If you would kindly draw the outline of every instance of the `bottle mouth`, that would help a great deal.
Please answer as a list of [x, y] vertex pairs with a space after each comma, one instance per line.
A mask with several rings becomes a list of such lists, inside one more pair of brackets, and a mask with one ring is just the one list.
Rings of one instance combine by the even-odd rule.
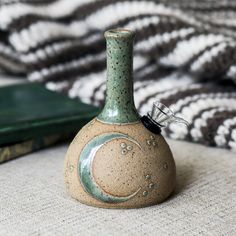
[[118, 28], [117, 29], [113, 29], [106, 31], [104, 35], [106, 39], [107, 38], [133, 38], [135, 34], [134, 32], [128, 29]]

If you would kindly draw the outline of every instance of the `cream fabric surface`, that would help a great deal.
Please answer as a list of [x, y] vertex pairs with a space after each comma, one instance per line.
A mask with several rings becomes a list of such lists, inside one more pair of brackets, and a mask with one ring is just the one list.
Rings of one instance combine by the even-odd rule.
[[63, 179], [63, 160], [68, 145], [59, 146], [28, 155], [0, 166], [0, 236], [26, 236], [51, 235], [55, 236], [82, 235], [122, 236], [143, 235], [225, 235], [231, 236], [236, 235], [236, 191], [235, 187], [236, 179], [236, 154], [228, 151], [210, 148], [194, 144], [168, 140], [174, 153], [177, 167], [177, 179], [178, 183], [176, 193], [165, 202], [159, 205], [141, 209], [119, 210], [99, 209], [83, 205], [69, 197], [65, 190]]

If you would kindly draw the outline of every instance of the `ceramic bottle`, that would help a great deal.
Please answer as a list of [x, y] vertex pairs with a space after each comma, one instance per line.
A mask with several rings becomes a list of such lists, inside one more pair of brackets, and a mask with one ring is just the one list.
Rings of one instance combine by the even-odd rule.
[[[134, 32], [123, 29], [116, 29], [105, 32], [105, 36], [107, 44], [107, 69], [106, 98], [105, 105], [102, 111], [99, 115], [80, 130], [70, 145], [66, 155], [64, 173], [66, 186], [70, 195], [82, 203], [98, 207], [111, 208], [135, 208], [148, 206], [162, 202], [172, 193], [175, 187], [176, 177], [176, 172], [175, 163], [170, 148], [160, 133], [161, 121], [159, 125], [146, 116], [141, 118], [136, 109], [134, 104], [133, 93], [133, 48]], [[166, 117], [157, 106], [150, 116], [156, 116], [158, 120], [160, 113], [164, 118], [164, 122], [171, 117]]]

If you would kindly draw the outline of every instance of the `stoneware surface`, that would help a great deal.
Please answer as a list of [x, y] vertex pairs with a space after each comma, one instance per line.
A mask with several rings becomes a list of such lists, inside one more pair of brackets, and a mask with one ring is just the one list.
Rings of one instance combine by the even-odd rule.
[[[161, 202], [169, 196], [174, 189], [175, 185], [175, 164], [171, 153], [169, 147], [161, 135], [155, 135], [149, 131], [140, 123], [125, 125], [108, 125], [99, 121], [94, 119], [80, 131], [71, 144], [66, 155], [65, 174], [65, 182], [68, 190], [72, 197], [83, 203], [100, 207], [113, 208], [133, 208], [151, 205]], [[107, 141], [94, 152], [94, 146], [88, 146], [92, 141], [101, 136], [108, 137]], [[88, 171], [93, 183], [86, 179], [80, 177], [80, 166], [85, 163], [84, 168]], [[97, 191], [92, 189], [90, 193], [87, 189], [96, 188], [91, 184], [97, 185]], [[89, 161], [90, 156], [94, 156], [93, 162]], [[86, 154], [85, 160], [81, 160], [83, 154]], [[86, 152], [85, 147], [90, 149]]]
[[169, 147], [161, 135], [157, 135], [149, 131], [142, 123], [134, 105], [133, 94], [133, 80], [132, 76], [133, 56], [133, 45], [134, 33], [128, 30], [119, 29], [107, 31], [105, 35], [107, 43], [107, 81], [106, 100], [104, 108], [100, 114], [80, 131], [72, 142], [66, 155], [65, 168], [65, 182], [68, 190], [72, 197], [83, 203], [99, 207], [114, 208], [137, 208], [156, 204], [165, 200], [175, 188], [175, 164]]

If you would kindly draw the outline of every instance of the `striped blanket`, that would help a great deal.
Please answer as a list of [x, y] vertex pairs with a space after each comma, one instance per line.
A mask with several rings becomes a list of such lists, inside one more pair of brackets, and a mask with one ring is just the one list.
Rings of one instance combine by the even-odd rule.
[[100, 106], [104, 103], [106, 58], [105, 47], [104, 31], [111, 28], [121, 27], [136, 31], [136, 38], [134, 46], [134, 80], [135, 102], [140, 114], [144, 114], [151, 109], [152, 103], [158, 100], [171, 108], [178, 116], [182, 116], [191, 124], [187, 127], [171, 124], [164, 132], [168, 137], [236, 150], [236, 1], [226, 0], [180, 0], [176, 1], [168, 0], [145, 1], [81, 0], [0, 0], [0, 67], [2, 72], [10, 74], [26, 75], [29, 81], [39, 81], [45, 84], [49, 89], [66, 93], [73, 98], [79, 98], [84, 102]]

